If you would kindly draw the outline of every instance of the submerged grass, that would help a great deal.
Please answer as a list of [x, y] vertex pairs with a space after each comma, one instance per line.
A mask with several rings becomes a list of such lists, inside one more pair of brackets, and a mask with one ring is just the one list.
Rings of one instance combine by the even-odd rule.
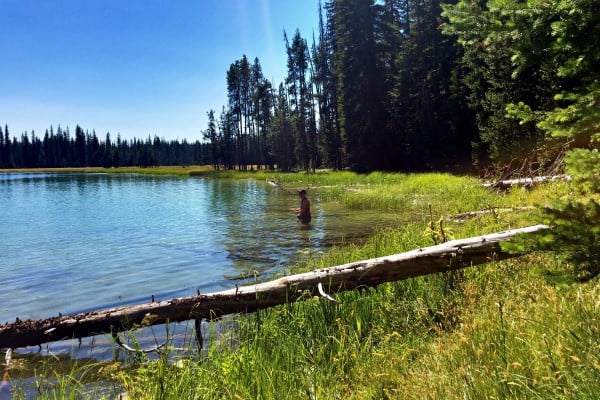
[[[595, 399], [600, 391], [600, 285], [598, 278], [582, 285], [562, 279], [568, 267], [553, 255], [537, 253], [515, 259], [487, 264], [449, 273], [426, 276], [335, 295], [339, 303], [313, 298], [233, 318], [235, 329], [225, 332], [215, 329], [208, 339], [208, 349], [201, 353], [191, 349], [188, 355], [175, 361], [166, 353], [156, 360], [140, 362], [135, 369], [115, 372], [112, 377], [119, 381], [132, 399], [338, 399], [392, 398], [407, 399]], [[482, 188], [476, 179], [439, 174], [411, 175], [381, 173], [364, 175], [350, 173], [276, 174], [254, 172], [256, 179], [275, 179], [286, 187], [310, 187], [319, 195], [327, 195], [355, 209], [392, 210], [414, 222], [379, 232], [364, 244], [338, 247], [307, 261], [296, 269], [315, 269], [378, 256], [396, 253], [436, 243], [439, 239], [438, 224], [429, 229], [429, 204], [435, 220], [456, 213], [494, 207], [529, 206], [544, 203], [549, 195], [567, 195], [569, 185], [557, 183], [527, 191], [516, 189], [498, 194]], [[530, 224], [530, 211], [479, 216], [460, 223], [446, 222], [443, 228], [456, 239]], [[59, 394], [45, 398], [66, 398], [71, 391], [63, 389]], [[234, 174], [235, 178], [248, 178], [246, 174]]]

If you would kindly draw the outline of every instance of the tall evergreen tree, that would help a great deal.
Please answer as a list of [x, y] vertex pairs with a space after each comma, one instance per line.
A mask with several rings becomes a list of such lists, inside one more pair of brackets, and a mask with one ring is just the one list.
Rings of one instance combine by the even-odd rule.
[[252, 113], [253, 131], [255, 135], [253, 141], [255, 149], [255, 161], [260, 169], [260, 165], [267, 166], [269, 149], [268, 136], [268, 132], [271, 120], [272, 98], [272, 90], [271, 83], [264, 77], [260, 63], [258, 58], [255, 58], [254, 62], [251, 67], [251, 79]]
[[[524, 64], [519, 68], [519, 73], [515, 74], [514, 64], [515, 58], [514, 47], [519, 41], [520, 30], [529, 30], [535, 34], [528, 36], [532, 39], [552, 23], [550, 14], [546, 14], [537, 22], [531, 19], [531, 14], [525, 11], [530, 7], [526, 2], [498, 0], [500, 1], [477, 2], [462, 0], [453, 5], [444, 5], [443, 16], [449, 20], [444, 26], [444, 33], [455, 35], [463, 49], [462, 64], [461, 68], [464, 73], [463, 81], [469, 90], [468, 97], [469, 105], [476, 114], [479, 137], [474, 141], [479, 159], [485, 160], [488, 155], [495, 164], [508, 164], [511, 160], [533, 155], [531, 149], [538, 147], [543, 139], [543, 131], [533, 123], [527, 122], [520, 123], [516, 120], [507, 117], [505, 109], [507, 104], [523, 101], [541, 110], [548, 110], [554, 107], [553, 95], [564, 83], [551, 72], [552, 67], [548, 63]], [[546, 50], [540, 49], [539, 58], [543, 61]]]
[[375, 31], [376, 15], [374, 0], [334, 0], [327, 5], [328, 18], [334, 31], [332, 38], [335, 43], [334, 58], [334, 71], [337, 77], [338, 106], [340, 129], [347, 164], [352, 168], [358, 170], [389, 169], [393, 162], [393, 154], [390, 154], [389, 137], [385, 131], [387, 116], [385, 105], [385, 79], [378, 57]]
[[5, 149], [4, 140], [4, 136], [2, 126], [0, 126], [0, 168], [6, 168]]
[[271, 126], [272, 156], [274, 162], [281, 171], [290, 171], [296, 164], [294, 149], [293, 130], [291, 112], [288, 102], [287, 95], [284, 85], [281, 82], [274, 104], [275, 105], [273, 119]]
[[31, 168], [31, 147], [28, 132], [26, 131], [21, 134], [20, 147], [20, 151], [17, 152], [17, 156], [18, 160], [17, 165], [22, 168]]
[[333, 70], [333, 54], [334, 42], [329, 28], [324, 22], [322, 6], [319, 1], [319, 32], [318, 43], [314, 44], [312, 49], [313, 71], [312, 73], [317, 103], [319, 130], [319, 146], [324, 165], [336, 169], [342, 168], [342, 147], [341, 138], [338, 120], [337, 87], [337, 80]]
[[220, 144], [218, 143], [217, 128], [214, 110], [210, 110], [207, 114], [208, 118], [208, 128], [203, 134], [204, 139], [207, 140], [210, 146], [210, 151], [213, 165], [214, 169], [219, 170], [219, 148]]
[[229, 117], [233, 118], [234, 126], [233, 134], [235, 135], [235, 160], [237, 165], [241, 168], [242, 162], [245, 162], [244, 158], [243, 127], [242, 85], [241, 68], [241, 62], [238, 60], [232, 63], [227, 73], [227, 88], [229, 104]]
[[31, 166], [35, 168], [39, 168], [44, 165], [45, 155], [43, 149], [42, 143], [36, 135], [34, 130], [32, 130], [31, 137], [31, 150], [32, 154], [31, 159]]
[[82, 128], [77, 124], [75, 131], [75, 164], [79, 167], [87, 165], [86, 142], [85, 134]]
[[9, 129], [7, 124], [5, 124], [4, 131], [4, 154], [3, 158], [5, 163], [5, 168], [14, 168], [14, 161], [12, 157], [11, 141], [10, 138]]
[[102, 166], [106, 168], [113, 166], [118, 166], [118, 159], [117, 154], [112, 142], [110, 132], [107, 131], [104, 144], [104, 154], [102, 162]]
[[[513, 25], [512, 34], [518, 31], [519, 35], [513, 47], [514, 75], [520, 75], [536, 64], [541, 70], [552, 70], [557, 77], [568, 83], [561, 86], [555, 95], [555, 107], [549, 110], [524, 101], [507, 106], [509, 113], [527, 123], [535, 123], [552, 137], [567, 141], [574, 147], [566, 155], [566, 169], [574, 178], [574, 196], [556, 199], [551, 206], [544, 208], [541, 221], [552, 226], [551, 230], [536, 241], [537, 248], [556, 251], [573, 265], [574, 278], [581, 280], [588, 280], [600, 274], [600, 172], [600, 50], [600, 0], [529, 0], [526, 5], [508, 2], [515, 9], [520, 10], [532, 24], [528, 26], [524, 24]], [[542, 51], [545, 57], [539, 57]]]
[[296, 31], [290, 43], [285, 32], [284, 35], [288, 59], [288, 73], [286, 81], [290, 98], [291, 110], [293, 115], [296, 159], [297, 159], [301, 168], [307, 170], [315, 165], [316, 160], [315, 155], [311, 150], [314, 148], [314, 139], [311, 133], [310, 119], [312, 114], [310, 92], [310, 83], [308, 78], [309, 56], [308, 46], [305, 39], [301, 37], [299, 30]]
[[234, 169], [236, 161], [236, 149], [235, 140], [237, 125], [231, 111], [223, 107], [220, 117], [219, 125], [221, 148], [221, 155], [223, 164], [226, 169]]
[[250, 157], [250, 144], [253, 136], [251, 119], [252, 111], [251, 77], [250, 64], [245, 54], [239, 62], [239, 79], [241, 99], [241, 120], [238, 121], [241, 133], [241, 147], [242, 161], [239, 167], [242, 169], [246, 169], [249, 165], [252, 165], [252, 161]]
[[[410, 8], [395, 11], [392, 28], [404, 25], [400, 16], [408, 13], [409, 22], [406, 36], [401, 30], [401, 49], [396, 60], [398, 72], [391, 98], [391, 111], [394, 115], [394, 124], [400, 131], [395, 135], [398, 151], [405, 156], [400, 168], [420, 169], [427, 168], [446, 168], [469, 155], [471, 138], [474, 131], [472, 112], [468, 110], [467, 105], [457, 88], [459, 82], [455, 78], [454, 73], [460, 54], [454, 39], [443, 35], [439, 28], [442, 22], [440, 2], [436, 0], [424, 0], [401, 3], [402, 7]], [[391, 2], [390, 7], [401, 2]]]

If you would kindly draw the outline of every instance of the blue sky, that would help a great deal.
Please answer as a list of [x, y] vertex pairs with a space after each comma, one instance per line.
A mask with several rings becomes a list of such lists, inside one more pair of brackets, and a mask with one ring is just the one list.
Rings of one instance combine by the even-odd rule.
[[73, 135], [76, 124], [88, 131], [94, 130], [102, 141], [108, 131], [114, 141], [119, 133], [123, 139], [154, 137], [193, 141], [201, 138], [201, 131], [206, 129], [206, 112], [212, 108], [219, 114], [226, 101], [226, 72], [230, 65], [245, 54], [251, 61], [258, 56], [266, 77], [277, 84], [283, 80], [286, 73], [286, 59], [283, 29], [291, 37], [297, 28], [310, 42], [318, 27], [318, 0], [0, 0], [0, 125], [7, 124], [11, 135], [20, 137], [21, 133], [34, 131], [39, 138], [50, 125], [68, 127]]

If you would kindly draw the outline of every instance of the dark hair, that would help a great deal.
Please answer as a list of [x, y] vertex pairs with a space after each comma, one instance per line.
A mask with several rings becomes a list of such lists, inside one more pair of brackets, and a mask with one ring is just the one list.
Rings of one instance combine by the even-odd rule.
[[298, 194], [306, 194], [306, 190], [304, 189], [300, 190], [299, 189]]

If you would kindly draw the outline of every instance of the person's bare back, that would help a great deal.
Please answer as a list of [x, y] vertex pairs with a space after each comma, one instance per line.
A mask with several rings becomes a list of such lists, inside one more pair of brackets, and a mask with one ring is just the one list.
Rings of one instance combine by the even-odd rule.
[[306, 195], [306, 190], [303, 189], [298, 192], [298, 194], [301, 200], [300, 203], [300, 208], [296, 209], [297, 217], [300, 222], [304, 224], [307, 224], [311, 222], [310, 202]]

